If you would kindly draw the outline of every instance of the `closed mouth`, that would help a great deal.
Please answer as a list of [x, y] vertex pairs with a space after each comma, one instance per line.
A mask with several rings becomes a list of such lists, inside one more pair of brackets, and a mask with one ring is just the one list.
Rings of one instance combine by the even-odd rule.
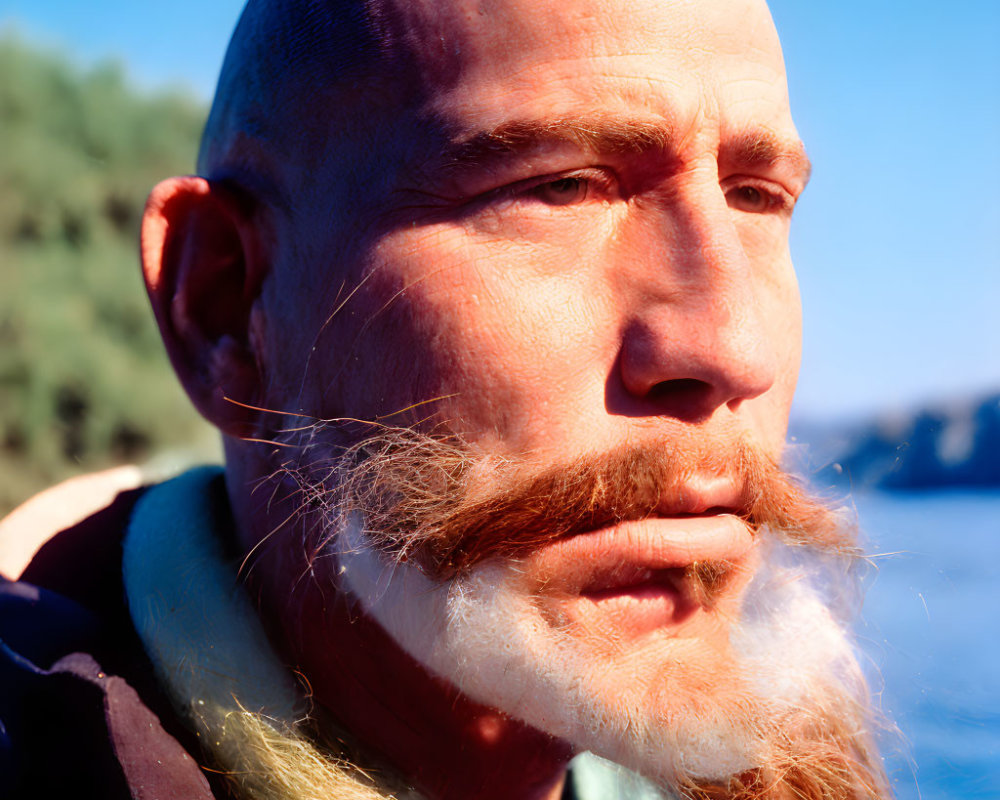
[[646, 519], [612, 526], [556, 542], [525, 560], [526, 576], [533, 580], [535, 593], [556, 610], [552, 614], [564, 622], [574, 622], [628, 637], [641, 635], [655, 629], [676, 629], [699, 611], [711, 611], [721, 590], [728, 585], [735, 568], [753, 547], [753, 535], [744, 521], [732, 514], [721, 514], [692, 514]]

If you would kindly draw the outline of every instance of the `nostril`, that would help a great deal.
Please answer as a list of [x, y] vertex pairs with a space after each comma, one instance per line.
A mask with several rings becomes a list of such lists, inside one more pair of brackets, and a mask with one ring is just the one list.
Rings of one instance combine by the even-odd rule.
[[685, 378], [661, 381], [650, 388], [645, 398], [649, 402], [656, 405], [659, 412], [684, 421], [695, 422], [711, 414], [714, 409], [712, 401], [714, 390], [710, 383], [692, 378]]

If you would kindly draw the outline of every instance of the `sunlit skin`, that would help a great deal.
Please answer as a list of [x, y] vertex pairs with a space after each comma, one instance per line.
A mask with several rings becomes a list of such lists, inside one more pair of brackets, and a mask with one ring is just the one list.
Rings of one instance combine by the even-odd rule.
[[[315, 137], [324, 124], [322, 91], [301, 136], [326, 148], [283, 173], [284, 188], [297, 202], [251, 220], [232, 199], [199, 178], [175, 179], [157, 187], [144, 227], [145, 271], [171, 356], [195, 404], [228, 435], [227, 480], [244, 551], [273, 532], [289, 511], [251, 489], [274, 469], [270, 448], [237, 438], [269, 439], [280, 422], [245, 406], [407, 424], [443, 424], [486, 452], [560, 463], [622, 445], [683, 437], [727, 444], [745, 438], [780, 458], [800, 354], [800, 312], [787, 238], [792, 209], [808, 178], [808, 164], [790, 117], [779, 45], [764, 3], [720, 0], [477, 4], [429, 1], [385, 11], [405, 17], [410, 35], [392, 42], [408, 82], [400, 97], [359, 118], [350, 136]], [[291, 660], [307, 675], [316, 698], [360, 740], [435, 797], [558, 797], [571, 747], [463, 697], [403, 653], [384, 631], [319, 580], [288, 601], [288, 587], [303, 571], [303, 555], [278, 534], [252, 574], [264, 612]], [[639, 528], [603, 531], [544, 549], [525, 562], [526, 591], [542, 592], [554, 617], [575, 620], [599, 651], [614, 640], [609, 665], [624, 686], [655, 665], [660, 640], [688, 636], [698, 652], [725, 647], [724, 615], [686, 609], [679, 593], [629, 586], [639, 578], [571, 577], [579, 559], [609, 560], [609, 546], [637, 569], [682, 570], [692, 562], [716, 557], [752, 569], [754, 544], [747, 528], [725, 513], [740, 501], [730, 474], [692, 475], [684, 495]], [[200, 272], [184, 266], [182, 237], [199, 244]], [[721, 603], [732, 610], [744, 581], [737, 580]]]

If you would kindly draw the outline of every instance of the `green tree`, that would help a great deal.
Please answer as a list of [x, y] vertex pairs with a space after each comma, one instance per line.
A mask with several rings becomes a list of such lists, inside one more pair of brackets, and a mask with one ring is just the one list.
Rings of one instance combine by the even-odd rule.
[[60, 55], [39, 51], [9, 34], [0, 37], [0, 513], [52, 482], [74, 474], [126, 461], [143, 463], [164, 450], [214, 451], [214, 437], [186, 401], [167, 362], [142, 285], [138, 263], [138, 229], [144, 200], [150, 188], [162, 177], [191, 171], [206, 109], [180, 92], [145, 95], [130, 87], [121, 66], [108, 62], [82, 72]]

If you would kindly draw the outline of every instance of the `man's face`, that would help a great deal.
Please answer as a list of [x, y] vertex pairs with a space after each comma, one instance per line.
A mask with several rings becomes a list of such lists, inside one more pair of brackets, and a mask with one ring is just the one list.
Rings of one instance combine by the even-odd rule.
[[504, 2], [482, 14], [463, 3], [410, 7], [412, 88], [402, 104], [374, 110], [370, 128], [332, 144], [321, 175], [310, 172], [310, 202], [291, 224], [311, 273], [294, 308], [294, 328], [317, 335], [301, 405], [316, 416], [387, 417], [422, 402], [420, 408], [389, 418], [393, 422], [433, 417], [494, 453], [535, 454], [550, 462], [693, 430], [702, 438], [751, 439], [773, 456], [780, 455], [799, 357], [799, 301], [787, 244], [791, 208], [805, 184], [805, 164], [789, 112], [778, 41], [762, 2], [625, 3], [616, 11], [595, 0], [570, 3]]
[[[791, 210], [807, 179], [807, 163], [790, 118], [778, 41], [763, 3], [687, 1], [514, 3], [479, 6], [470, 2], [410, 4], [398, 13], [406, 19], [405, 66], [409, 89], [396, 103], [379, 103], [354, 137], [338, 137], [311, 166], [298, 209], [279, 233], [297, 242], [271, 290], [289, 310], [268, 362], [291, 395], [269, 397], [272, 407], [296, 405], [317, 418], [351, 418], [456, 433], [485, 464], [516, 463], [525, 471], [557, 468], [624, 449], [668, 452], [688, 460], [644, 519], [609, 525], [546, 544], [516, 560], [493, 561], [435, 592], [412, 575], [387, 592], [377, 559], [356, 536], [341, 551], [342, 582], [416, 658], [485, 702], [515, 704], [519, 683], [492, 697], [489, 686], [511, 666], [471, 677], [443, 628], [459, 613], [489, 628], [503, 617], [520, 625], [523, 647], [537, 647], [523, 674], [554, 660], [571, 693], [598, 694], [598, 703], [577, 727], [628, 727], [632, 721], [608, 723], [616, 703], [652, 709], [640, 724], [674, 726], [678, 718], [724, 713], [677, 701], [676, 694], [738, 694], [744, 689], [729, 659], [731, 624], [758, 558], [757, 539], [737, 514], [747, 504], [739, 456], [747, 449], [779, 459], [799, 361], [799, 302], [787, 244]], [[711, 602], [699, 600], [691, 577], [703, 562], [725, 564], [731, 578]], [[456, 612], [454, 586], [466, 597], [500, 585], [489, 611]], [[437, 654], [407, 636], [405, 608], [419, 608]], [[502, 490], [503, 477], [483, 466], [480, 485]], [[573, 724], [559, 722], [551, 732], [570, 736]]]

